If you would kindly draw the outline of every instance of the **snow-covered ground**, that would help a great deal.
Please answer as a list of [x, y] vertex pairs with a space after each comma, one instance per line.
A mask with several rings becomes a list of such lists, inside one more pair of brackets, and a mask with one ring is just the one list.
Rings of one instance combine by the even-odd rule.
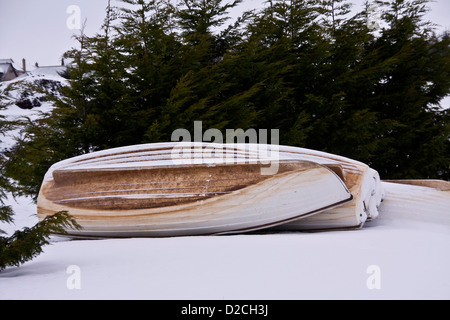
[[[44, 93], [31, 93], [27, 86], [33, 85], [44, 86], [52, 94], [58, 95], [57, 86], [67, 84], [67, 80], [58, 75], [50, 74], [45, 75], [34, 72], [28, 72], [28, 74], [24, 74], [13, 80], [0, 83], [0, 91], [4, 96], [0, 102], [3, 104], [9, 104], [7, 108], [0, 110], [0, 117], [4, 117], [5, 121], [34, 121], [41, 117], [43, 113], [49, 113], [53, 108], [52, 102], [43, 100]], [[7, 132], [5, 136], [0, 136], [0, 152], [5, 149], [9, 149], [14, 146], [16, 140], [20, 135], [20, 126]], [[14, 103], [22, 100], [35, 101], [39, 100], [38, 106], [28, 109], [21, 108]]]
[[[386, 197], [377, 220], [367, 223], [361, 230], [308, 233], [299, 232], [246, 234], [227, 236], [207, 236], [97, 240], [71, 240], [56, 237], [41, 255], [19, 267], [11, 267], [0, 273], [0, 299], [450, 299], [450, 194], [421, 187], [384, 183]], [[21, 198], [15, 205], [18, 227], [36, 223], [35, 206], [29, 200]], [[418, 195], [428, 194], [424, 201], [417, 201]], [[434, 206], [425, 213], [423, 208]]]

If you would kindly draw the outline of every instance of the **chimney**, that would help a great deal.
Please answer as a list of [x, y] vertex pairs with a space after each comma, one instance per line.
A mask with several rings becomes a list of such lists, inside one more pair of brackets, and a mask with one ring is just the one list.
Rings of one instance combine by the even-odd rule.
[[24, 57], [22, 60], [22, 64], [23, 72], [26, 72], [26, 61]]

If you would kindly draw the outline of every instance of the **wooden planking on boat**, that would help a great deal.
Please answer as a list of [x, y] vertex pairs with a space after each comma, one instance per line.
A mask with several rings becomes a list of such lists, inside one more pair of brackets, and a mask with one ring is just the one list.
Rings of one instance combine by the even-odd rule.
[[340, 170], [337, 165], [332, 170], [322, 165], [308, 160], [286, 159], [279, 161], [277, 174], [271, 175], [261, 175], [262, 163], [241, 163], [250, 157], [259, 160], [244, 148], [239, 147], [232, 151], [239, 158], [237, 163], [225, 163], [220, 165], [204, 164], [171, 165], [169, 153], [174, 144], [152, 144], [143, 146], [112, 149], [68, 159], [54, 165], [45, 176], [38, 200], [38, 214], [40, 219], [59, 210], [68, 210], [85, 229], [71, 234], [89, 237], [164, 236], [239, 232], [264, 228], [299, 219], [351, 201], [352, 195], [335, 172]]

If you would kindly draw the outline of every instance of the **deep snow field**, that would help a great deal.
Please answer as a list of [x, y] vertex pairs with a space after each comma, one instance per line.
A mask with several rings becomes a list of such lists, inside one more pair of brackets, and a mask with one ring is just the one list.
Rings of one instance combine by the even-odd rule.
[[[0, 299], [228, 299], [286, 299], [450, 299], [450, 193], [427, 188], [383, 182], [386, 194], [377, 220], [369, 222], [360, 230], [317, 232], [313, 233], [302, 232], [264, 233], [220, 236], [202, 236], [163, 238], [143, 238], [96, 240], [71, 240], [56, 236], [41, 255], [19, 267], [11, 267], [0, 273]], [[2, 225], [0, 228], [9, 231], [36, 223], [35, 206], [29, 199], [10, 200], [16, 212], [16, 226]]]

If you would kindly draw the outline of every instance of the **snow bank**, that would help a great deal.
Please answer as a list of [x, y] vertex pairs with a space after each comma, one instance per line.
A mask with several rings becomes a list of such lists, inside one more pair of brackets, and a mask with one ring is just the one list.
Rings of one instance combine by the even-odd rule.
[[[67, 84], [67, 80], [59, 75], [49, 74], [36, 74], [27, 73], [12, 80], [0, 83], [1, 103], [9, 106], [4, 109], [0, 109], [0, 116], [4, 117], [6, 121], [19, 121], [27, 119], [34, 121], [42, 117], [43, 114], [51, 111], [54, 107], [52, 102], [46, 101], [44, 93], [32, 92], [29, 86], [38, 86], [56, 96], [60, 95], [59, 88]], [[17, 140], [21, 135], [21, 127], [15, 127], [3, 136], [0, 136], [0, 151], [13, 147]], [[27, 105], [27, 109], [22, 107]]]

